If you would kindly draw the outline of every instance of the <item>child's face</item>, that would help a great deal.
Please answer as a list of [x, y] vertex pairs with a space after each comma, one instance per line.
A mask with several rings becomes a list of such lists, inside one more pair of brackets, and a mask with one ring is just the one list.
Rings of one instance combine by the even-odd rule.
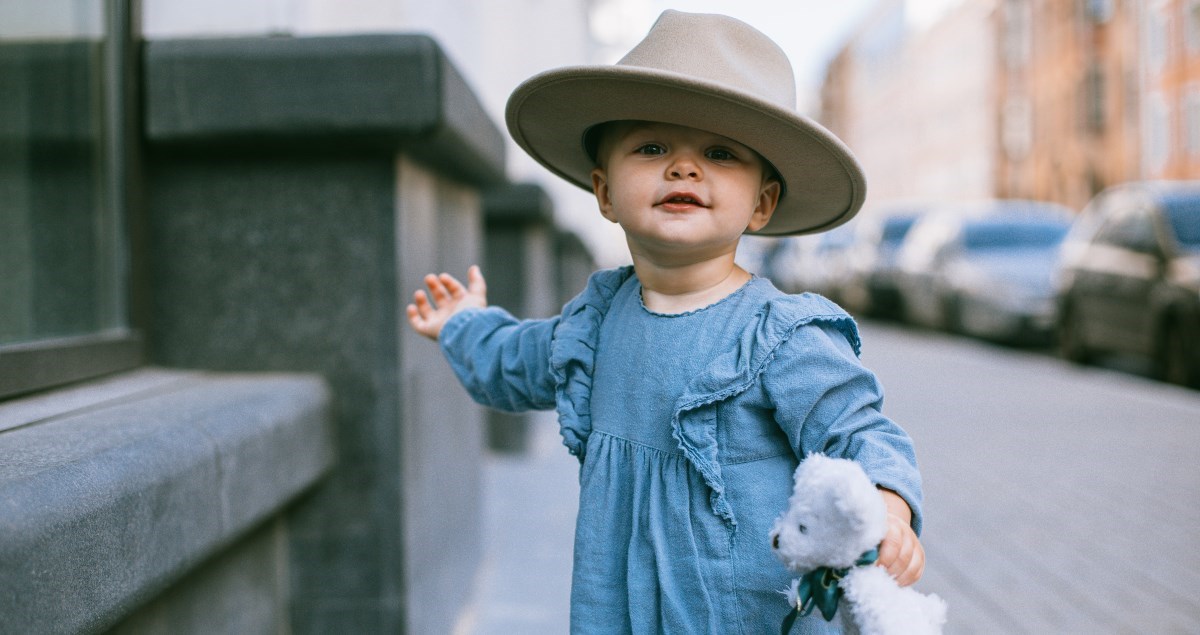
[[766, 178], [764, 162], [752, 149], [725, 137], [693, 128], [670, 124], [646, 122], [620, 122], [609, 124], [598, 147], [597, 167], [592, 173], [594, 190], [602, 215], [623, 228], [633, 256], [664, 256], [673, 260], [733, 253], [742, 233], [759, 229], [768, 222], [779, 198], [780, 184], [776, 179]]

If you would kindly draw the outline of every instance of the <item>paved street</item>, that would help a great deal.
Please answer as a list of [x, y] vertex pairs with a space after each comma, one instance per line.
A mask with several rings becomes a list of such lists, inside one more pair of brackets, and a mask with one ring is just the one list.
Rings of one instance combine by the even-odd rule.
[[[1075, 367], [1050, 357], [876, 323], [863, 326], [865, 363], [880, 375], [888, 392], [884, 410], [911, 431], [925, 477], [927, 573], [917, 588], [943, 596], [950, 606], [949, 633], [1200, 633], [1200, 464], [1200, 393], [1109, 370]], [[460, 635], [566, 633], [571, 545], [577, 491], [575, 459], [562, 450], [551, 415], [538, 426], [534, 451], [520, 458], [492, 457], [485, 471], [487, 558], [474, 593], [474, 609], [463, 621]]]

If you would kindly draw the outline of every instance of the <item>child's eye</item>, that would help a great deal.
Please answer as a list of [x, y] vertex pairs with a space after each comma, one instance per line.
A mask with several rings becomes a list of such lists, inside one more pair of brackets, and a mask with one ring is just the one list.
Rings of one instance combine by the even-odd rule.
[[660, 155], [665, 153], [666, 149], [661, 145], [654, 143], [647, 143], [636, 148], [635, 152], [639, 154], [652, 155]]
[[706, 155], [709, 159], [717, 161], [730, 161], [735, 159], [737, 157], [730, 151], [723, 148], [714, 148], [707, 151]]

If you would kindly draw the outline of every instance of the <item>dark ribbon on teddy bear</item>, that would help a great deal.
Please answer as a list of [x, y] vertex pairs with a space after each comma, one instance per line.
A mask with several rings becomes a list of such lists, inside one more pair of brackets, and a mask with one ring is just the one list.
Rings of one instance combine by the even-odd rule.
[[[852, 567], [836, 569], [828, 567], [819, 567], [802, 576], [798, 589], [796, 610], [789, 612], [782, 625], [781, 634], [788, 635], [797, 617], [809, 615], [817, 607], [826, 621], [831, 621], [836, 613], [838, 603], [845, 591], [838, 584], [849, 572]], [[874, 564], [878, 558], [878, 548], [866, 552], [860, 556], [853, 566], [866, 566]]]

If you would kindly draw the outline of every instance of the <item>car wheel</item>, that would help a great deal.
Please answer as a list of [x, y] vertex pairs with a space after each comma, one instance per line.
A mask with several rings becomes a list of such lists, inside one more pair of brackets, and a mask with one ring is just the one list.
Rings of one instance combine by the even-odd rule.
[[961, 300], [956, 294], [947, 294], [943, 300], [941, 321], [942, 319], [942, 328], [947, 332], [959, 334], [963, 333], [961, 314]]
[[1200, 382], [1200, 371], [1197, 367], [1197, 350], [1194, 335], [1187, 333], [1178, 320], [1171, 320], [1165, 327], [1160, 341], [1157, 365], [1158, 374], [1161, 379], [1170, 383], [1186, 386], [1196, 387]]
[[1076, 310], [1069, 308], [1064, 308], [1059, 321], [1059, 331], [1058, 335], [1060, 355], [1064, 358], [1075, 363], [1082, 364], [1090, 363], [1092, 355], [1083, 339], [1081, 319]]

